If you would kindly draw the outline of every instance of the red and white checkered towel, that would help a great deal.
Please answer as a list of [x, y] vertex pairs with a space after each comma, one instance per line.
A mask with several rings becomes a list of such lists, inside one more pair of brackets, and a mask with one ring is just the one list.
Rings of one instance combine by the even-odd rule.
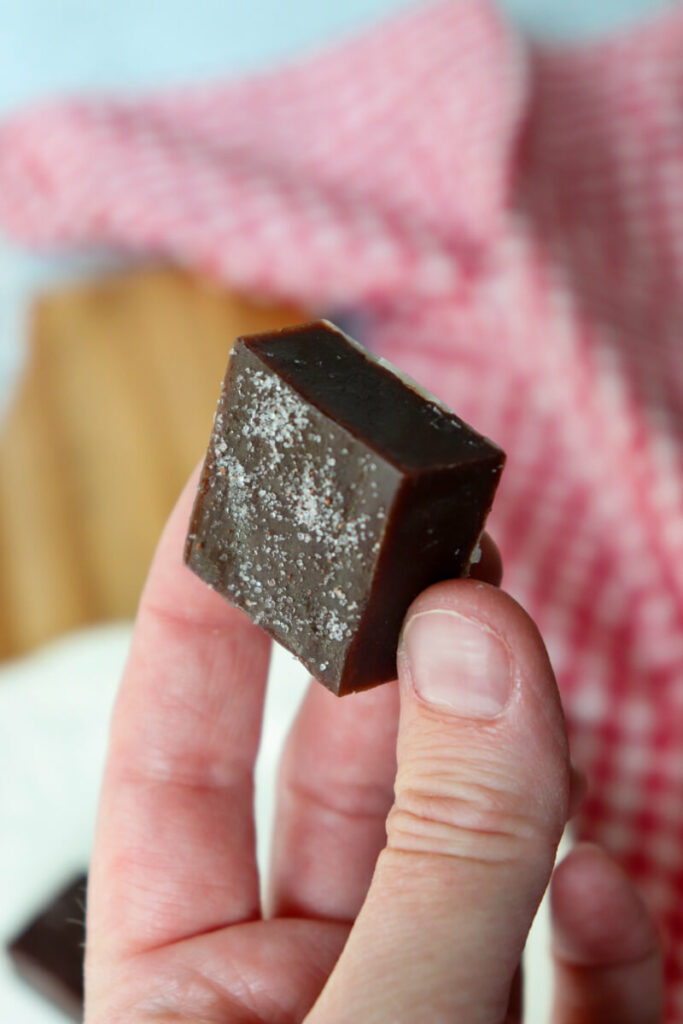
[[683, 1018], [683, 9], [602, 42], [559, 48], [526, 45], [485, 0], [445, 0], [398, 15], [345, 45], [274, 73], [132, 101], [72, 101], [21, 114], [0, 128], [0, 222], [30, 245], [100, 244], [171, 257], [252, 292], [293, 299], [317, 310], [363, 309], [368, 340], [507, 449], [509, 461], [490, 524], [504, 554], [507, 587], [528, 607], [548, 641], [569, 716], [574, 756], [591, 780], [579, 831], [613, 850], [639, 882], [666, 929], [669, 1022]]

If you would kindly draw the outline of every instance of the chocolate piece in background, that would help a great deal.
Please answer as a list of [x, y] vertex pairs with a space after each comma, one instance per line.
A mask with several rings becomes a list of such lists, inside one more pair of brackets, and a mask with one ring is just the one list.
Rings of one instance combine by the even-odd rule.
[[397, 637], [408, 605], [425, 587], [440, 580], [467, 575], [504, 465], [505, 454], [399, 371], [371, 355], [327, 321], [320, 321], [294, 328], [237, 339], [228, 366], [186, 542], [185, 561], [194, 572], [293, 653], [332, 691], [340, 695], [395, 678]]
[[71, 881], [8, 946], [8, 953], [18, 973], [32, 986], [76, 1021], [83, 1020], [83, 963], [85, 943], [85, 913], [87, 876], [83, 873]]

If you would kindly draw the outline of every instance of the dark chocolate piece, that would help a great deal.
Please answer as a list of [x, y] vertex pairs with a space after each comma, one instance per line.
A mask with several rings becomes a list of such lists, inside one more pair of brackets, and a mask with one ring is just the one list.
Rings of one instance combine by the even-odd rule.
[[83, 964], [85, 940], [85, 907], [87, 876], [81, 875], [67, 885], [8, 947], [8, 952], [18, 973], [30, 984], [75, 1020], [83, 1020]]
[[331, 690], [340, 695], [395, 678], [398, 634], [408, 605], [427, 584], [467, 574], [504, 464], [505, 454], [398, 371], [372, 356], [328, 322], [322, 321], [282, 331], [241, 338], [234, 345], [218, 407], [185, 547], [185, 561], [194, 572], [293, 653]]

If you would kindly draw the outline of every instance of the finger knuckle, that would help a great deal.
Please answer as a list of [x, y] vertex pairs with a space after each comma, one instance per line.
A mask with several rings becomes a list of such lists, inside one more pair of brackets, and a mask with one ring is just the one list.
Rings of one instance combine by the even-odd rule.
[[450, 777], [431, 772], [397, 785], [395, 801], [387, 820], [387, 847], [413, 853], [425, 853], [497, 863], [519, 859], [532, 845], [546, 840], [541, 824], [526, 812], [522, 800], [501, 780], [475, 780]]

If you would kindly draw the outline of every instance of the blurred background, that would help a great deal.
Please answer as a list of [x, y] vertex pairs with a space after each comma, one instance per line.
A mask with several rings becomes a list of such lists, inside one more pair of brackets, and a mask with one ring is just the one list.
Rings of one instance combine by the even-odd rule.
[[[153, 260], [141, 262], [106, 252], [39, 257], [0, 233], [0, 938], [6, 942], [62, 881], [86, 866], [110, 705], [125, 654], [138, 595], [157, 536], [184, 479], [203, 451], [230, 344], [235, 335], [304, 320], [312, 311], [266, 305], [262, 296], [227, 292], [212, 281]], [[33, 101], [69, 94], [120, 93], [204, 81], [271, 65], [346, 34], [408, 4], [401, 0], [353, 0], [324, 4], [314, 0], [117, 0], [0, 0], [0, 118]], [[548, 41], [592, 38], [670, 3], [665, 0], [502, 0], [500, 5], [525, 34]], [[59, 1013], [15, 982], [6, 956], [0, 971], [0, 1020], [19, 1024], [61, 1020]], [[266, 770], [272, 770], [281, 737], [304, 684], [295, 667], [282, 660], [283, 698], [272, 710]]]

